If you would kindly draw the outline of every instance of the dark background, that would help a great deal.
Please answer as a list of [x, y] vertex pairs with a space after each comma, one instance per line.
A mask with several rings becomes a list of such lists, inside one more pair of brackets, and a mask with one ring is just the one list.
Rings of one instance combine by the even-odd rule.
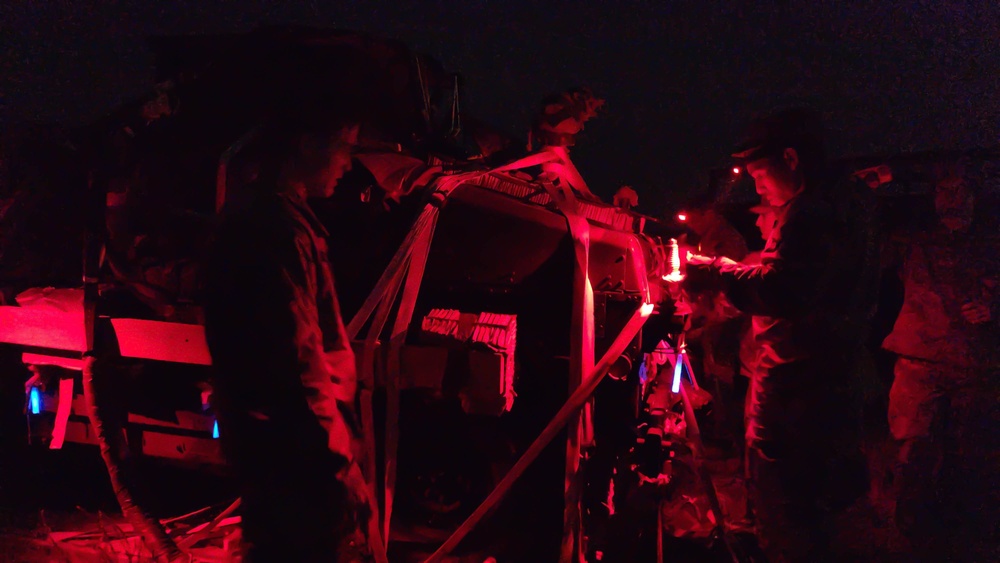
[[403, 41], [466, 76], [465, 110], [523, 137], [542, 96], [577, 85], [587, 85], [608, 102], [604, 113], [590, 123], [573, 156], [594, 191], [608, 198], [620, 184], [632, 184], [640, 194], [640, 211], [654, 214], [689, 190], [699, 170], [720, 164], [752, 113], [800, 102], [822, 109], [829, 119], [833, 152], [837, 155], [996, 145], [1000, 133], [1000, 2], [944, 0], [888, 2], [838, 2], [819, 0], [791, 3], [670, 0], [607, 2], [430, 1], [410, 4], [380, 0], [348, 2], [258, 0], [239, 2], [210, 0], [69, 2], [10, 0], [0, 7], [0, 130], [31, 122], [83, 123], [148, 89], [154, 80], [144, 39], [147, 35], [244, 31], [265, 23], [298, 23], [366, 31]]
[[[574, 151], [574, 160], [594, 191], [608, 199], [620, 184], [632, 184], [640, 194], [640, 211], [656, 215], [688, 193], [699, 171], [721, 163], [753, 113], [791, 104], [809, 104], [827, 113], [832, 152], [838, 155], [994, 146], [1000, 141], [1000, 3], [995, 0], [854, 1], [804, 0], [798, 2], [691, 0], [595, 2], [500, 0], [429, 1], [409, 4], [387, 0], [333, 2], [281, 0], [66, 1], [4, 0], [0, 2], [0, 136], [29, 123], [83, 124], [152, 87], [153, 75], [145, 38], [151, 35], [248, 31], [261, 24], [292, 23], [360, 30], [400, 40], [465, 75], [464, 110], [523, 136], [544, 95], [582, 84], [608, 101], [604, 113], [590, 123]], [[94, 449], [79, 451], [70, 446], [62, 465], [53, 465], [47, 451], [17, 452], [30, 458], [0, 455], [11, 484], [0, 495], [37, 496], [18, 508], [41, 506], [72, 510], [74, 504], [114, 510], [113, 497]], [[19, 355], [0, 355], [0, 369], [15, 392], [3, 396], [16, 404], [2, 411], [17, 414], [23, 401]], [[871, 526], [859, 526], [859, 537], [878, 532]], [[12, 439], [6, 422], [0, 430], [3, 440]], [[0, 529], [12, 517], [0, 510]], [[169, 514], [178, 507], [160, 507]]]

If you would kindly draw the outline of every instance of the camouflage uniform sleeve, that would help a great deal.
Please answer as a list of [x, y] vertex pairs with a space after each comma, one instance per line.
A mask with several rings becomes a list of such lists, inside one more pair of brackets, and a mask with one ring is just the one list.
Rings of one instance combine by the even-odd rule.
[[748, 314], [777, 317], [793, 317], [806, 314], [815, 303], [822, 290], [828, 283], [825, 279], [832, 246], [832, 218], [827, 209], [817, 206], [812, 208], [789, 210], [789, 216], [781, 228], [780, 238], [773, 253], [762, 258], [762, 264], [754, 266], [746, 265], [727, 260], [718, 261], [716, 267], [726, 285], [726, 294], [736, 307]]

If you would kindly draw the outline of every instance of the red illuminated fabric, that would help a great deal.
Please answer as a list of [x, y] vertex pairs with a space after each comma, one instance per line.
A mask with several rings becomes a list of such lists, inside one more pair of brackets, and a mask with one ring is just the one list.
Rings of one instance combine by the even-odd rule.
[[[751, 316], [745, 316], [740, 327], [739, 368], [740, 374], [752, 378], [756, 368], [757, 346], [755, 341], [752, 320]], [[760, 252], [754, 252], [748, 254], [742, 262], [747, 265], [760, 265]]]
[[905, 246], [903, 253], [902, 274], [904, 285], [904, 302], [893, 329], [883, 343], [883, 347], [902, 356], [968, 367], [983, 366], [996, 360], [995, 320], [981, 325], [972, 325], [964, 319], [961, 310], [965, 303], [978, 302], [995, 305], [997, 295], [996, 286], [998, 279], [996, 248], [985, 241], [974, 242], [970, 237], [954, 237], [941, 232], [921, 237]]

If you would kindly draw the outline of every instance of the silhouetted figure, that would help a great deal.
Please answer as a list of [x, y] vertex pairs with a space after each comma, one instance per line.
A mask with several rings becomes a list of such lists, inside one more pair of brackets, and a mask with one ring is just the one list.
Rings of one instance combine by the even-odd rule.
[[752, 123], [748, 139], [734, 156], [744, 162], [762, 198], [775, 209], [777, 220], [757, 266], [741, 264], [725, 258], [692, 255], [688, 270], [703, 268], [718, 273], [734, 306], [752, 315], [754, 338], [758, 348], [747, 431], [752, 480], [751, 491], [760, 543], [772, 561], [822, 561], [829, 557], [829, 515], [858, 499], [867, 484], [864, 461], [859, 449], [860, 419], [855, 366], [874, 287], [867, 287], [877, 271], [877, 255], [866, 230], [871, 224], [864, 214], [870, 208], [852, 191], [839, 187], [827, 177], [821, 120], [806, 110], [788, 110]]
[[707, 196], [694, 199], [687, 205], [685, 223], [697, 237], [697, 254], [709, 256], [723, 256], [735, 261], [743, 261], [748, 253], [748, 247], [743, 237], [716, 208], [714, 200]]
[[[687, 291], [692, 310], [687, 331], [688, 342], [693, 345], [694, 356], [701, 360], [700, 371], [713, 395], [716, 408], [712, 409], [714, 426], [706, 429], [706, 437], [731, 443], [743, 440], [742, 435], [735, 432], [741, 414], [736, 410], [734, 386], [739, 357], [739, 332], [742, 314], [730, 303], [721, 290], [721, 286], [700, 286], [697, 276], [692, 276], [692, 282]], [[724, 256], [735, 261], [742, 261], [749, 251], [743, 237], [716, 208], [714, 198], [707, 194], [689, 201], [685, 209], [685, 223], [696, 237], [696, 253], [714, 256]]]
[[[990, 380], [997, 368], [998, 343], [995, 316], [1000, 278], [997, 240], [973, 229], [974, 195], [960, 175], [952, 173], [939, 180], [935, 190], [936, 225], [926, 232], [896, 233], [893, 240], [904, 287], [904, 302], [893, 329], [882, 346], [898, 355], [889, 402], [889, 426], [900, 447], [895, 475], [897, 525], [912, 542], [915, 553], [931, 560], [946, 560], [947, 543], [955, 545], [953, 523], [956, 517], [965, 524], [958, 525], [959, 532], [984, 514], [972, 508], [984, 499], [960, 498], [963, 485], [972, 485], [978, 472], [969, 470], [988, 464], [988, 460], [976, 459], [975, 450], [990, 452], [981, 443], [990, 421], [987, 411], [997, 403], [995, 391], [991, 394]], [[955, 504], [943, 500], [965, 503], [966, 508], [955, 511]], [[949, 483], [942, 483], [941, 475], [947, 475]], [[990, 487], [980, 481], [983, 491]]]
[[260, 133], [273, 160], [240, 198], [228, 203], [208, 267], [206, 297], [206, 332], [215, 370], [213, 402], [218, 414], [220, 438], [241, 482], [244, 552], [249, 561], [358, 561], [364, 542], [358, 530], [365, 530], [365, 490], [356, 462], [360, 456], [360, 440], [353, 413], [356, 385], [355, 359], [342, 322], [327, 252], [326, 232], [307, 204], [306, 197], [328, 197], [351, 164], [351, 149], [357, 137], [357, 128], [328, 115], [284, 115], [275, 126]]

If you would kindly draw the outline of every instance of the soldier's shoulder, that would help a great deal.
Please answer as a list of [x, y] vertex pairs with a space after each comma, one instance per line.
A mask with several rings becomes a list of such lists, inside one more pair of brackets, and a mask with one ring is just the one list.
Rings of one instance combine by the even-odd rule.
[[272, 190], [259, 189], [246, 194], [241, 198], [228, 203], [221, 214], [220, 231], [251, 238], [290, 236], [294, 236], [296, 229], [295, 213], [288, 201]]
[[805, 193], [797, 197], [789, 203], [784, 213], [784, 223], [802, 223], [806, 226], [820, 227], [835, 218], [835, 210], [826, 194], [817, 191]]

